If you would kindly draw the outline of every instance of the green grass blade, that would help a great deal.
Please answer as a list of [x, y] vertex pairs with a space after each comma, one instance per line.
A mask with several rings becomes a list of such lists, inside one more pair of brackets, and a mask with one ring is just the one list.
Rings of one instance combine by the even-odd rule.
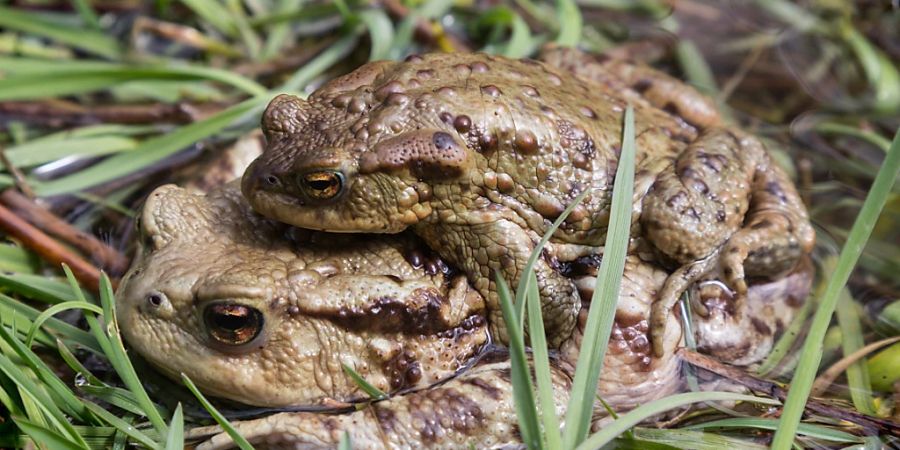
[[72, 300], [72, 294], [67, 285], [57, 278], [32, 274], [20, 273], [8, 273], [4, 274], [0, 273], [0, 286], [30, 299], [52, 304], [59, 303]]
[[92, 385], [88, 384], [80, 387], [81, 391], [105, 402], [136, 415], [143, 416], [145, 415], [142, 407], [133, 394], [129, 391], [125, 389], [104, 385]]
[[506, 282], [499, 274], [495, 273], [495, 280], [503, 316], [509, 337], [509, 345], [511, 369], [511, 379], [516, 413], [523, 442], [531, 450], [544, 448], [540, 433], [540, 423], [538, 417], [532, 382], [525, 351], [522, 324], [513, 308], [512, 297]]
[[366, 27], [370, 36], [371, 46], [369, 58], [370, 61], [387, 59], [392, 46], [392, 42], [394, 34], [393, 24], [383, 9], [368, 9], [361, 12], [357, 15], [360, 20]]
[[[642, 427], [636, 427], [633, 429], [635, 437], [633, 442], [623, 436], [614, 440], [607, 448], [611, 446], [619, 450], [631, 449], [636, 450], [652, 450], [657, 448], [666, 449], [705, 450], [737, 449], [744, 450], [766, 450], [767, 446], [726, 435], [680, 429], [661, 429]], [[624, 444], [630, 443], [635, 444], [630, 446]]]
[[179, 450], [184, 448], [184, 431], [183, 433], [184, 423], [181, 403], [179, 401], [169, 425], [169, 433], [166, 439], [165, 450]]
[[[75, 138], [67, 140], [64, 144], [56, 140], [37, 142], [30, 142], [19, 146], [11, 147], [6, 150], [7, 157], [11, 164], [21, 169], [57, 160], [65, 157], [78, 156], [82, 157], [99, 156], [134, 149], [137, 145], [137, 140], [121, 136], [95, 136], [97, 137]], [[5, 167], [0, 162], [0, 168]]]
[[532, 35], [529, 26], [521, 16], [517, 14], [513, 14], [511, 25], [510, 37], [502, 53], [505, 56], [512, 58], [523, 58], [533, 53], [535, 48], [538, 43]]
[[276, 92], [295, 92], [300, 90], [317, 76], [348, 55], [356, 45], [359, 39], [357, 33], [350, 33], [333, 44], [327, 49], [308, 62], [296, 72], [281, 86], [274, 91]]
[[262, 42], [260, 38], [251, 27], [243, 7], [241, 0], [226, 0], [226, 8], [237, 30], [251, 60], [258, 60], [262, 46]]
[[831, 275], [823, 297], [817, 310], [804, 345], [798, 366], [793, 378], [778, 429], [773, 439], [772, 447], [776, 450], [789, 449], [793, 442], [814, 378], [822, 358], [822, 343], [842, 289], [845, 285], [885, 204], [892, 185], [900, 170], [900, 129], [894, 136], [891, 147], [879, 170], [839, 257], [837, 267]]
[[53, 430], [21, 417], [12, 417], [12, 419], [19, 428], [31, 437], [34, 442], [40, 444], [46, 448], [64, 450], [83, 450], [88, 448], [86, 441], [82, 444], [74, 442], [61, 434]]
[[581, 39], [583, 24], [582, 17], [579, 8], [574, 0], [556, 0], [559, 29], [555, 42], [561, 46], [576, 47]]
[[[55, 318], [49, 318], [45, 323], [45, 330], [50, 330], [54, 334], [62, 337], [71, 343], [73, 343], [101, 355], [102, 351], [94, 338], [90, 333]], [[33, 320], [39, 316], [41, 312], [10, 297], [0, 294], [0, 305], [21, 315], [29, 320]]]
[[585, 328], [585, 333], [576, 365], [576, 372], [566, 414], [563, 441], [564, 448], [574, 448], [588, 433], [597, 386], [616, 310], [630, 234], [634, 172], [635, 145], [633, 109], [630, 105], [625, 112], [623, 132], [623, 143], [613, 191], [609, 230]]
[[144, 141], [135, 149], [126, 153], [113, 156], [97, 164], [68, 176], [45, 183], [34, 184], [35, 190], [39, 195], [46, 196], [73, 192], [112, 180], [136, 171], [162, 159], [192, 144], [220, 131], [256, 108], [260, 108], [269, 99], [264, 97], [254, 97], [218, 113], [206, 119], [180, 128], [172, 132]]
[[252, 445], [241, 435], [237, 431], [228, 421], [202, 394], [188, 377], [182, 373], [181, 377], [184, 384], [194, 395], [206, 410], [231, 438], [238, 447], [243, 450], [253, 450]]
[[90, 372], [75, 356], [61, 339], [57, 339], [56, 342], [58, 352], [65, 363], [71, 368], [73, 372], [79, 375], [91, 385], [99, 386], [103, 386], [107, 385]]
[[102, 315], [102, 310], [94, 304], [81, 301], [72, 301], [54, 305], [40, 313], [34, 320], [25, 340], [25, 346], [30, 348], [32, 344], [35, 335], [42, 325], [53, 316], [61, 312], [73, 309], [81, 309], [91, 311]]
[[[291, 28], [289, 23], [285, 21], [281, 21], [267, 27], [268, 29], [266, 40], [261, 53], [261, 59], [266, 60], [275, 57], [280, 53], [291, 34]], [[300, 8], [299, 7], [303, 0], [277, 0], [273, 9], [274, 14], [283, 14]]]
[[90, 0], [72, 0], [73, 7], [78, 13], [85, 24], [92, 29], [98, 31], [102, 31], [98, 17], [90, 4]]
[[[16, 331], [16, 335], [23, 339], [22, 330], [26, 330], [30, 329], [32, 322], [29, 318], [24, 315], [19, 313], [17, 310], [0, 301], [0, 324]], [[41, 345], [48, 346], [52, 346], [55, 338], [44, 330], [38, 330], [35, 336], [35, 340]]]
[[[33, 254], [23, 247], [13, 244], [0, 244], [0, 271], [33, 273], [40, 269]], [[7, 157], [9, 157], [9, 153], [7, 150]]]
[[[742, 429], [751, 428], [770, 430], [775, 430], [779, 424], [777, 419], [761, 417], [745, 417], [743, 418], [732, 418], [700, 423], [684, 427], [684, 429], [695, 430], [705, 429], [726, 428]], [[798, 434], [813, 438], [843, 443], [860, 443], [862, 438], [827, 426], [801, 423], [798, 429]]]
[[808, 296], [802, 307], [797, 313], [764, 360], [757, 369], [757, 375], [766, 376], [780, 364], [788, 354], [799, 336], [803, 331], [807, 319], [812, 311], [815, 301], [819, 296]]
[[723, 401], [744, 401], [760, 403], [770, 405], [777, 405], [778, 401], [749, 395], [712, 391], [714, 392], [695, 392], [678, 394], [662, 398], [640, 406], [625, 414], [615, 421], [607, 425], [600, 431], [594, 434], [577, 446], [577, 450], [598, 449], [610, 442], [625, 431], [643, 421], [663, 412], [686, 405], [700, 402]]
[[[267, 90], [256, 82], [242, 76], [219, 69], [187, 65], [152, 66], [106, 65], [99, 67], [85, 66], [61, 67], [57, 70], [46, 70], [34, 73], [17, 74], [0, 80], [0, 100], [19, 100], [40, 99], [55, 96], [72, 95], [108, 89], [127, 82], [142, 80], [146, 81], [175, 80], [208, 80], [221, 82], [239, 89], [253, 96], [265, 95]], [[61, 63], [43, 63], [45, 67]]]
[[344, 431], [338, 445], [338, 450], [353, 450], [352, 442], [349, 433], [346, 431]]
[[[144, 389], [142, 384], [128, 358], [123, 345], [115, 317], [114, 296], [109, 278], [105, 273], [101, 275], [100, 286], [100, 300], [104, 312], [105, 328], [100, 324], [96, 316], [89, 314], [85, 315], [89, 327], [103, 349], [104, 353], [126, 387], [132, 392], [141, 408], [142, 412], [148, 419], [160, 435], [164, 436], [168, 432], [166, 423]], [[68, 268], [63, 266], [70, 283], [77, 283]]]
[[511, 58], [523, 58], [532, 54], [538, 42], [532, 35], [527, 23], [516, 11], [506, 6], [497, 6], [480, 15], [474, 27], [479, 28], [491, 29], [492, 36], [498, 39], [505, 33], [505, 28], [510, 28], [509, 37], [505, 44], [500, 45], [490, 43], [496, 39], [490, 38], [483, 51], [491, 53], [495, 52]]
[[153, 439], [135, 427], [131, 424], [111, 413], [104, 408], [90, 401], [85, 401], [86, 407], [99, 418], [112, 426], [140, 444], [151, 449], [161, 450], [160, 445]]
[[[849, 356], [865, 346], [862, 327], [856, 303], [848, 289], [843, 288], [839, 297], [836, 308], [837, 321], [842, 333], [842, 352], [844, 356]], [[853, 404], [859, 412], [873, 416], [877, 414], [871, 393], [872, 389], [865, 356], [848, 367], [846, 373], [849, 391]]]
[[121, 49], [116, 39], [103, 33], [85, 29], [81, 27], [73, 27], [49, 20], [39, 14], [14, 8], [0, 6], [0, 27], [10, 30], [15, 30], [49, 38], [63, 44], [71, 46], [92, 54], [111, 59], [117, 59], [121, 57]]
[[715, 98], [718, 94], [719, 90], [712, 70], [703, 54], [694, 42], [689, 40], [679, 40], [676, 46], [676, 53], [679, 61], [679, 65], [684, 72], [688, 81], [702, 92]]
[[[541, 254], [544, 247], [561, 224], [567, 218], [574, 208], [578, 206], [588, 194], [590, 190], [585, 191], [576, 196], [563, 212], [551, 225], [534, 248], [521, 273], [526, 274], [532, 272], [534, 265]], [[524, 298], [527, 291], [527, 281], [528, 277], [522, 275], [516, 288], [515, 303], [514, 307], [518, 323], [522, 323], [525, 307]]]
[[840, 34], [855, 54], [874, 92], [874, 109], [894, 114], [900, 105], [900, 73], [891, 59], [869, 41], [867, 37], [848, 21], [842, 21], [838, 27]]
[[19, 357], [36, 375], [51, 396], [57, 406], [62, 410], [81, 421], [89, 421], [89, 417], [86, 412], [82, 403], [72, 392], [68, 387], [42, 360], [20, 341], [7, 331], [6, 327], [0, 327], [0, 336], [13, 350]]
[[528, 290], [526, 297], [531, 346], [533, 355], [533, 361], [542, 423], [544, 439], [548, 449], [560, 449], [562, 444], [559, 421], [556, 415], [553, 387], [546, 339], [541, 311], [540, 296], [537, 286], [536, 274], [532, 271], [525, 274], [529, 277]]
[[342, 370], [353, 380], [355, 384], [374, 400], [379, 400], [387, 398], [387, 394], [371, 384], [367, 381], [357, 372], [353, 368], [342, 362]]
[[204, 21], [226, 36], [231, 37], [236, 37], [238, 33], [237, 27], [233, 21], [233, 17], [228, 14], [223, 14], [223, 5], [214, 0], [181, 0], [187, 6]]
[[[82, 446], [87, 446], [71, 425], [62, 411], [44, 389], [40, 386], [9, 358], [4, 353], [0, 353], [0, 371], [14, 382], [23, 396], [23, 402], [27, 396], [43, 413], [50, 423], [67, 438]], [[29, 418], [34, 418], [35, 414], [29, 413]]]

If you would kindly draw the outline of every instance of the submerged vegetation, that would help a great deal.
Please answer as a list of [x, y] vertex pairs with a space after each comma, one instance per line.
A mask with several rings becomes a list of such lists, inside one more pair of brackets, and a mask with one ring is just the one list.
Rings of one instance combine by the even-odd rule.
[[[778, 161], [792, 174], [818, 228], [818, 283], [800, 316], [788, 328], [768, 359], [749, 373], [720, 373], [752, 388], [759, 396], [690, 391], [642, 406], [588, 437], [594, 388], [609, 331], [627, 238], [630, 189], [629, 164], [619, 165], [609, 245], [590, 315], [585, 358], [580, 360], [563, 429], [551, 411], [546, 343], [532, 340], [536, 390], [531, 390], [524, 336], [511, 330], [511, 360], [521, 371], [513, 377], [522, 435], [530, 448], [759, 448], [872, 448], [900, 446], [885, 420], [900, 419], [900, 186], [896, 182], [900, 160], [900, 12], [888, 2], [790, 2], [779, 0], [732, 2], [586, 0], [582, 2], [399, 2], [307, 2], [300, 0], [21, 0], [0, 2], [0, 226], [6, 235], [0, 252], [0, 447], [20, 447], [33, 440], [49, 448], [179, 448], [197, 424], [228, 423], [186, 378], [187, 391], [170, 388], [128, 358], [114, 320], [113, 285], [127, 265], [135, 207], [151, 188], [185, 175], [198, 161], [224, 150], [257, 128], [261, 108], [277, 93], [307, 94], [326, 80], [372, 59], [398, 59], [415, 52], [480, 50], [516, 57], [532, 56], [543, 43], [553, 42], [640, 59], [687, 80], [714, 98], [730, 120], [763, 137]], [[504, 304], [504, 316], [513, 329], [540, 329], [535, 281], [525, 276]], [[667, 422], [665, 430], [635, 424], [690, 402], [699, 407]], [[732, 409], [704, 405], [717, 400], [742, 401]], [[623, 160], [634, 137], [624, 133]], [[147, 394], [143, 386], [166, 391], [168, 395]]]

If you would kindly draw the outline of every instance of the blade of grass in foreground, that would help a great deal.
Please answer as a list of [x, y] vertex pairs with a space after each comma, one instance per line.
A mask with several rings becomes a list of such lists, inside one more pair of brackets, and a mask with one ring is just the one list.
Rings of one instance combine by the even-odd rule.
[[[501, 275], [495, 272], [495, 281], [504, 321], [508, 332], [511, 370], [511, 381], [513, 388], [514, 403], [522, 439], [528, 449], [532, 450], [544, 448], [540, 433], [540, 425], [537, 415], [537, 411], [525, 349], [522, 324], [519, 320], [512, 303], [512, 297], [507, 284]], [[527, 280], [528, 276], [522, 276]]]
[[367, 381], [357, 372], [353, 368], [342, 362], [342, 369], [354, 382], [361, 389], [372, 399], [377, 400], [386, 399], [388, 395]]
[[[836, 308], [836, 315], [838, 324], [841, 330], [842, 338], [842, 356], [849, 356], [865, 346], [862, 327], [856, 302], [847, 288], [842, 288]], [[858, 411], [870, 415], [877, 415], [877, 413], [872, 395], [872, 390], [869, 373], [866, 364], [866, 358], [863, 357], [846, 368], [847, 383], [852, 401]]]
[[[747, 417], [743, 418], [730, 418], [695, 424], [683, 428], [693, 430], [723, 428], [731, 428], [738, 429], [755, 428], [769, 430], [776, 430], [779, 421], [776, 419], [761, 417]], [[857, 436], [826, 426], [810, 424], [799, 424], [798, 433], [812, 438], [827, 440], [834, 442], [849, 443], [856, 443], [861, 442], [861, 438]]]
[[[114, 296], [109, 278], [104, 272], [100, 281], [100, 299], [102, 308], [104, 312], [105, 327], [100, 324], [97, 317], [91, 314], [85, 314], [85, 318], [91, 331], [97, 340], [106, 356], [125, 386], [131, 391], [146, 417], [161, 436], [167, 435], [168, 427], [158, 410], [149, 397], [129, 360], [123, 345], [115, 315]], [[80, 292], [77, 288], [77, 282], [68, 266], [62, 265], [68, 280], [77, 296]]]
[[151, 449], [159, 449], [160, 447], [156, 442], [142, 431], [133, 426], [129, 423], [102, 407], [90, 401], [86, 401], [85, 405], [92, 413], [128, 436], [136, 442]]
[[630, 233], [634, 174], [635, 145], [633, 108], [629, 105], [625, 112], [623, 132], [623, 143], [614, 185], [609, 227], [603, 256], [598, 273], [581, 347], [576, 366], [576, 372], [565, 418], [565, 429], [563, 435], [563, 448], [571, 449], [584, 439], [588, 432], [592, 415], [592, 409], [600, 373], [615, 315]]
[[183, 449], [184, 445], [183, 427], [184, 425], [183, 420], [182, 407], [180, 402], [177, 406], [169, 425], [169, 434], [166, 439], [165, 450], [176, 450]]
[[231, 438], [238, 447], [243, 450], [253, 450], [252, 446], [228, 421], [203, 395], [189, 378], [182, 373], [181, 377], [184, 384], [194, 395], [206, 410]]
[[349, 433], [346, 431], [344, 431], [338, 445], [338, 450], [353, 450], [352, 442]]
[[678, 394], [662, 398], [643, 405], [629, 412], [605, 427], [600, 431], [592, 435], [575, 448], [579, 450], [598, 449], [611, 441], [628, 429], [653, 416], [678, 407], [694, 403], [717, 401], [746, 401], [772, 405], [780, 404], [776, 400], [741, 394], [714, 391], [712, 392], [695, 392]]
[[[569, 215], [584, 199], [590, 191], [586, 190], [573, 199], [573, 201], [553, 223], [533, 250], [521, 273], [525, 274], [533, 272], [533, 268], [537, 260], [540, 256], [544, 247], [549, 240], [562, 223]], [[517, 323], [522, 323], [524, 319], [525, 301], [524, 301], [527, 290], [527, 276], [521, 276], [520, 280], [516, 288], [515, 299], [515, 311], [517, 319]]]
[[540, 296], [537, 286], [538, 282], [534, 270], [525, 274], [529, 279], [526, 298], [528, 313], [528, 319], [535, 376], [537, 383], [537, 391], [540, 407], [541, 419], [543, 423], [543, 436], [548, 449], [560, 449], [562, 444], [558, 418], [556, 412], [552, 380], [546, 338], [541, 311]]
[[41, 425], [20, 417], [11, 417], [15, 424], [23, 431], [30, 436], [35, 443], [39, 443], [47, 448], [65, 450], [83, 450], [88, 447], [76, 443], [68, 439], [63, 435]]
[[892, 186], [900, 170], [900, 128], [895, 135], [890, 149], [878, 172], [859, 214], [853, 225], [839, 257], [837, 267], [831, 275], [819, 308], [816, 312], [802, 351], [799, 364], [793, 377], [778, 428], [773, 439], [772, 448], [776, 450], [786, 450], [791, 447], [818, 368], [821, 363], [823, 340], [841, 292], [864, 248], [890, 192]]

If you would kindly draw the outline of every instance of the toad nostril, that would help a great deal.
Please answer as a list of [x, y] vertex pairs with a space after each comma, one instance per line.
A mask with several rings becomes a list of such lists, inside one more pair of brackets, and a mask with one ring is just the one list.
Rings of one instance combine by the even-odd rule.
[[280, 185], [280, 181], [278, 177], [272, 174], [267, 174], [262, 177], [262, 178], [268, 186], [272, 187]]

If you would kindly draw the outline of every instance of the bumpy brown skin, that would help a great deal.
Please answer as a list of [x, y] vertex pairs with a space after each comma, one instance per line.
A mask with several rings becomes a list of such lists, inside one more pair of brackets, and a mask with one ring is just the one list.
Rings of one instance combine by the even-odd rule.
[[[334, 449], [346, 431], [349, 435], [354, 449], [399, 449], [422, 448], [446, 449], [485, 448], [515, 448], [521, 445], [512, 398], [509, 362], [482, 363], [445, 384], [375, 404], [355, 413], [334, 416], [310, 413], [284, 413], [236, 424], [237, 429], [256, 449]], [[553, 384], [558, 394], [554, 397], [557, 416], [563, 416], [571, 380], [566, 372], [554, 367], [551, 372]], [[197, 447], [198, 450], [220, 450], [234, 448], [234, 444], [228, 435], [221, 432]], [[202, 436], [204, 430], [198, 430], [193, 433]]]
[[286, 95], [273, 99], [262, 120], [268, 147], [243, 177], [243, 191], [254, 208], [263, 215], [301, 227], [338, 232], [394, 233], [410, 228], [449, 261], [462, 268], [487, 300], [494, 332], [505, 341], [493, 272], [515, 285], [536, 242], [569, 203], [583, 190], [589, 193], [554, 235], [551, 245], [535, 266], [550, 343], [558, 344], [568, 336], [577, 318], [580, 303], [574, 285], [554, 268], [558, 262], [572, 260], [604, 245], [611, 192], [620, 149], [623, 112], [627, 103], [635, 106], [636, 148], [633, 236], [651, 244], [650, 259], [676, 269], [659, 295], [651, 320], [655, 353], [661, 356], [666, 317], [681, 293], [702, 276], [719, 268], [738, 301], [746, 294], [745, 276], [778, 278], [811, 250], [814, 237], [806, 212], [788, 177], [774, 164], [757, 139], [722, 125], [709, 101], [685, 85], [652, 69], [603, 59], [576, 59], [564, 49], [553, 49], [545, 57], [564, 69], [529, 60], [513, 60], [481, 54], [432, 54], [396, 62], [373, 62], [320, 88], [306, 101]]
[[[250, 211], [235, 184], [206, 196], [169, 185], [156, 189], [146, 202], [140, 221], [143, 248], [117, 292], [119, 322], [129, 344], [163, 372], [176, 378], [181, 371], [211, 394], [258, 406], [317, 405], [366, 399], [367, 395], [341, 370], [341, 363], [349, 365], [382, 391], [391, 392], [430, 385], [461, 370], [488, 340], [483, 301], [461, 275], [447, 277], [423, 256], [411, 235], [372, 240], [362, 236], [328, 236], [297, 229], [289, 240], [287, 227], [264, 220]], [[253, 339], [253, 326], [239, 328], [243, 307], [259, 311], [262, 319], [259, 335]]]
[[[356, 448], [437, 448], [518, 444], [519, 440], [509, 377], [509, 362], [502, 353], [492, 353], [468, 369], [485, 338], [485, 314], [480, 296], [459, 278], [442, 275], [440, 260], [424, 257], [409, 236], [365, 236], [327, 235], [287, 229], [254, 215], [233, 184], [204, 196], [171, 186], [160, 187], [147, 201], [140, 222], [144, 247], [117, 294], [119, 319], [128, 344], [170, 376], [186, 372], [206, 393], [261, 406], [332, 404], [364, 397], [339, 368], [342, 361], [356, 368], [368, 381], [391, 392], [404, 387], [422, 389], [349, 414], [284, 413], [237, 424], [240, 431], [260, 448], [300, 448], [333, 447], [347, 430]], [[668, 276], [660, 267], [629, 256], [597, 395], [617, 409], [628, 409], [679, 390], [684, 382], [676, 352], [682, 330], [674, 316], [668, 319], [662, 357], [652, 357], [648, 334], [651, 304]], [[809, 288], [810, 270], [802, 270], [771, 283], [751, 286], [741, 321], [715, 289], [716, 279], [703, 281], [700, 299], [710, 311], [709, 317], [694, 317], [699, 346], [732, 361], [749, 364], [766, 355], [774, 334], [788, 322]], [[567, 265], [565, 271], [577, 287], [584, 304], [574, 334], [564, 341], [552, 366], [558, 415], [562, 414], [585, 323], [599, 258], [591, 256]], [[202, 316], [206, 306], [215, 301], [252, 306], [263, 313], [264, 335], [242, 346], [229, 346], [214, 338]], [[222, 433], [200, 448], [231, 448], [229, 437]], [[430, 385], [459, 369], [465, 368], [461, 375], [435, 387]], [[423, 306], [421, 288], [433, 293]], [[396, 301], [389, 304], [377, 301], [389, 297]]]

